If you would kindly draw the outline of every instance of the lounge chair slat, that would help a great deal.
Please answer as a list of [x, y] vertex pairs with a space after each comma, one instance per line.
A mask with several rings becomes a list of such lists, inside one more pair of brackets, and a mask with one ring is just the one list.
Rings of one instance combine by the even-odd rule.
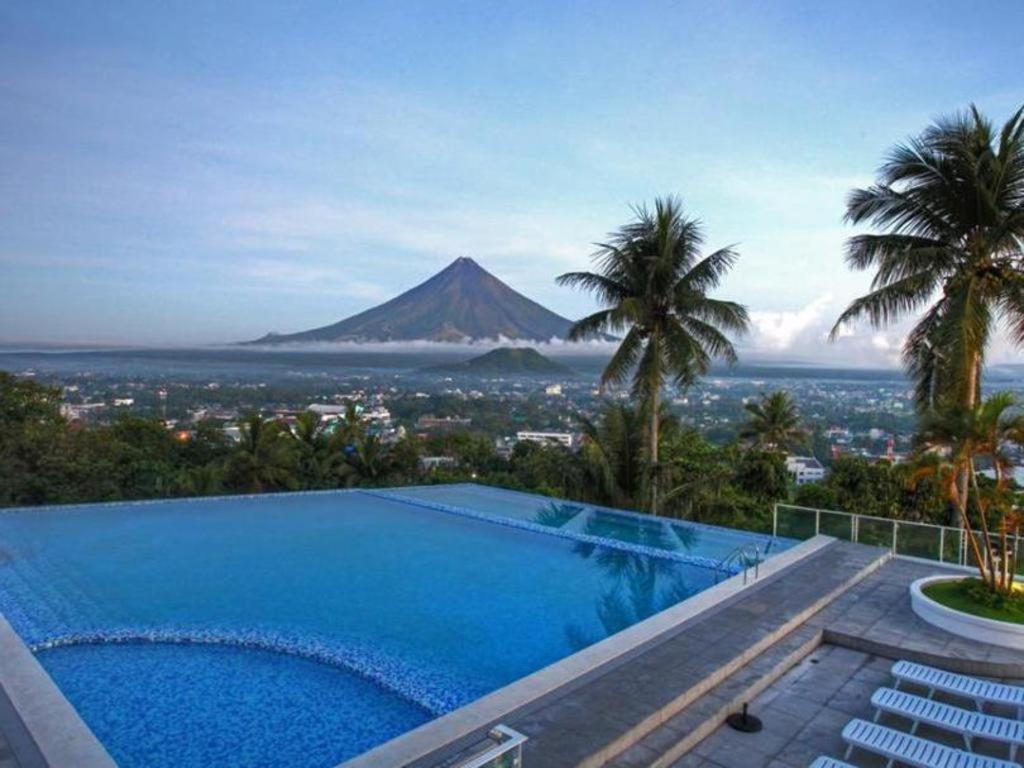
[[1024, 687], [1004, 684], [946, 671], [913, 662], [902, 660], [894, 663], [891, 672], [897, 681], [920, 685], [932, 689], [986, 703], [1011, 705], [1019, 707], [1024, 706]]
[[881, 687], [872, 695], [871, 704], [878, 710], [944, 729], [962, 735], [978, 738], [985, 738], [1009, 744], [1024, 745], [1024, 722], [964, 709], [902, 691]]
[[863, 749], [915, 768], [1020, 768], [1019, 764], [995, 758], [974, 754], [935, 743], [922, 738], [862, 720], [854, 719], [843, 728], [842, 739], [852, 747]]
[[856, 768], [856, 767], [846, 762], [826, 756], [819, 756], [812, 762], [808, 768]]

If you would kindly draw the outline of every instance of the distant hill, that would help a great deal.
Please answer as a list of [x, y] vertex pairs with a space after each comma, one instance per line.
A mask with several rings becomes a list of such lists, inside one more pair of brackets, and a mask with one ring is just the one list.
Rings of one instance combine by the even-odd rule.
[[385, 303], [331, 325], [291, 334], [270, 334], [250, 343], [263, 345], [304, 342], [378, 342], [423, 340], [445, 342], [509, 339], [543, 342], [565, 338], [572, 322], [515, 291], [469, 258], [462, 257], [428, 280]]
[[466, 361], [430, 367], [424, 370], [439, 372], [475, 374], [572, 374], [573, 370], [544, 356], [532, 348], [514, 348], [502, 347]]

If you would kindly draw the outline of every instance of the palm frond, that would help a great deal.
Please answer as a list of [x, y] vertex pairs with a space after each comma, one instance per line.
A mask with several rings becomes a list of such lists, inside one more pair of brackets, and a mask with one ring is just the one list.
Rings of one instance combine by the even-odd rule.
[[938, 286], [938, 276], [930, 271], [922, 271], [880, 287], [853, 301], [840, 316], [830, 332], [830, 339], [836, 339], [844, 326], [866, 316], [874, 327], [881, 327], [895, 320], [903, 314], [916, 310], [929, 301]]

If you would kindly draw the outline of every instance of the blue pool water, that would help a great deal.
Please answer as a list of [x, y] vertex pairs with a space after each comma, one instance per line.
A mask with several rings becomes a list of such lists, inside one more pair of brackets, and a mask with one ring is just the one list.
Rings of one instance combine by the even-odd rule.
[[[360, 491], [0, 511], [0, 609], [121, 766], [286, 766], [327, 768], [571, 654], [714, 584], [722, 575], [706, 565], [741, 541], [770, 546], [766, 538], [703, 526], [676, 525], [522, 494], [468, 486], [439, 486], [369, 493]], [[772, 553], [789, 544], [775, 541]]]

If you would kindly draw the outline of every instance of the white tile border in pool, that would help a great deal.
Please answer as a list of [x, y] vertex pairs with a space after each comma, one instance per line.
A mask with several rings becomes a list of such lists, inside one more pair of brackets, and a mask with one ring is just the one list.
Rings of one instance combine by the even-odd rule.
[[[116, 768], [115, 762], [2, 615], [0, 618], [0, 686], [20, 723], [9, 724], [15, 727], [19, 725], [25, 730], [40, 755], [20, 756], [14, 742], [11, 746], [20, 765], [36, 764], [41, 756], [45, 764], [54, 768]], [[9, 725], [0, 718], [0, 725], [6, 733]]]
[[818, 552], [836, 540], [832, 537], [819, 535], [769, 558], [760, 565], [760, 580], [748, 585], [743, 584], [743, 574], [738, 574], [628, 628], [485, 696], [340, 764], [335, 768], [398, 768], [424, 758], [495, 723], [557, 689], [574, 682], [616, 660], [655, 642], [659, 637], [748, 588], [752, 588], [799, 561]]

